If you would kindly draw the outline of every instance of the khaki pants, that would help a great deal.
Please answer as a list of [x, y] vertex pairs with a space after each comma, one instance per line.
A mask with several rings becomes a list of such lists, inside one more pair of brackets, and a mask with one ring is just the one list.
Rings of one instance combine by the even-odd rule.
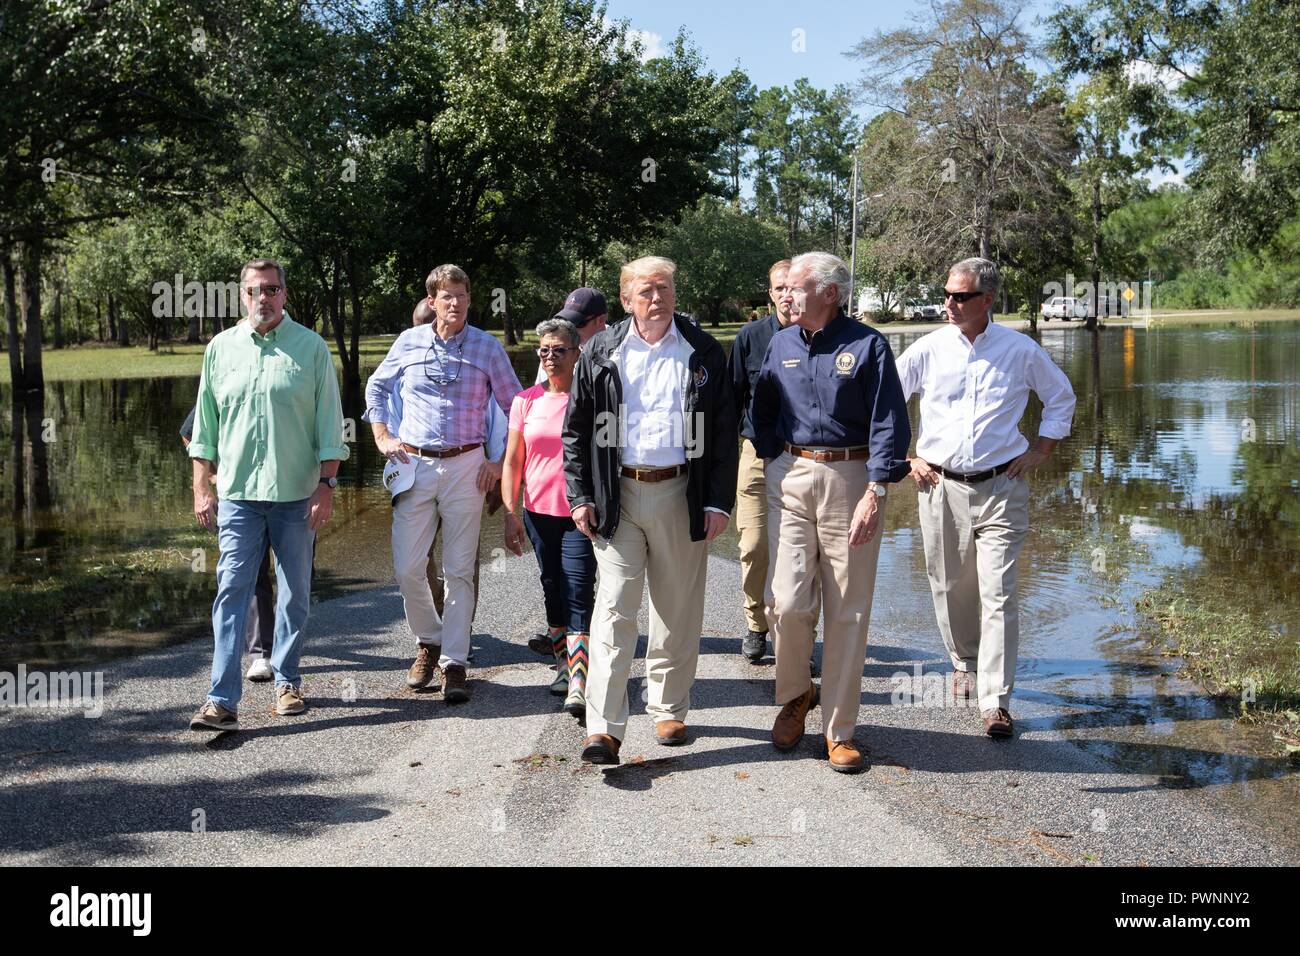
[[[395, 574], [402, 594], [408, 623], [418, 642], [442, 645], [441, 666], [456, 664], [465, 667], [470, 647], [470, 629], [474, 609], [473, 574], [477, 554], [484, 495], [476, 488], [476, 476], [484, 458], [481, 447], [447, 459], [428, 459], [411, 456], [417, 468], [413, 487], [399, 496], [394, 507], [392, 541]], [[439, 526], [443, 537], [443, 577], [446, 583], [445, 614], [437, 612], [427, 575], [430, 549]]]
[[[441, 529], [437, 528], [435, 532], [435, 539], [429, 550], [427, 570], [426, 574], [436, 610], [440, 616], [444, 613], [445, 591], [441, 565], [436, 554]], [[476, 549], [473, 580], [473, 609], [471, 613], [471, 624], [475, 617], [479, 597], [481, 565], [480, 557]]]
[[691, 542], [685, 475], [662, 482], [649, 483], [620, 478], [620, 521], [612, 538], [596, 537], [594, 548], [599, 574], [591, 627], [587, 687], [587, 733], [606, 734], [623, 741], [629, 716], [627, 684], [638, 638], [637, 618], [643, 593], [648, 587], [650, 620], [646, 661], [646, 713], [656, 721], [673, 719], [684, 721], [690, 709], [690, 690], [695, 677], [703, 615], [707, 542]]
[[757, 457], [752, 442], [745, 438], [742, 443], [739, 465], [735, 514], [740, 538], [740, 561], [745, 614], [748, 630], [757, 633], [767, 633], [769, 629], [765, 609], [765, 594], [769, 565], [767, 523], [767, 497], [762, 459]]
[[825, 619], [821, 695], [825, 736], [834, 741], [851, 740], [854, 734], [861, 701], [861, 687], [878, 556], [883, 534], [883, 502], [879, 528], [871, 540], [855, 548], [848, 542], [853, 513], [868, 484], [864, 460], [819, 463], [784, 452], [767, 467], [771, 576], [768, 615], [774, 637], [776, 660], [776, 703], [782, 706], [808, 690], [810, 683], [808, 663], [814, 646], [819, 605], [823, 605]]
[[919, 492], [918, 506], [929, 578], [938, 626], [956, 670], [977, 672], [977, 692], [981, 711], [1008, 705], [1014, 681], [1018, 649], [1017, 559], [1028, 530], [1029, 482], [1003, 474], [973, 485], [940, 477], [939, 485]]

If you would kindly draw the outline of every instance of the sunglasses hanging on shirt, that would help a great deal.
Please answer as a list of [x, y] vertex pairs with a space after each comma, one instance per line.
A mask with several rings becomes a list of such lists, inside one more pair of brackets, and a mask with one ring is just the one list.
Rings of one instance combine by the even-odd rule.
[[[439, 337], [434, 332], [432, 341], [426, 354], [425, 362], [426, 376], [436, 384], [440, 386], [448, 386], [458, 381], [463, 361], [464, 344], [463, 339], [458, 345], [456, 356], [454, 376], [448, 374], [446, 356], [450, 353], [445, 345], [439, 345]], [[429, 356], [437, 357], [437, 374], [432, 369], [433, 363]]]

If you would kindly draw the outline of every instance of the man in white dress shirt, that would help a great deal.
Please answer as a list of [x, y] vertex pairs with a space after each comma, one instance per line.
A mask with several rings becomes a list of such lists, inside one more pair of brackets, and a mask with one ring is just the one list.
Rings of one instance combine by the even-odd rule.
[[[1029, 472], [1047, 459], [1058, 441], [1069, 435], [1076, 399], [1067, 377], [1033, 338], [991, 322], [991, 309], [1001, 281], [994, 262], [972, 257], [953, 265], [944, 287], [950, 325], [921, 337], [898, 358], [897, 367], [905, 396], [921, 395], [919, 436], [910, 466], [919, 490], [919, 510], [928, 574], [938, 625], [954, 667], [953, 694], [959, 700], [976, 696], [987, 735], [997, 738], [1012, 737], [1013, 725], [1009, 708], [1018, 650], [1017, 558], [1028, 530]], [[1032, 447], [1018, 429], [1032, 388], [1044, 405], [1037, 443]]]

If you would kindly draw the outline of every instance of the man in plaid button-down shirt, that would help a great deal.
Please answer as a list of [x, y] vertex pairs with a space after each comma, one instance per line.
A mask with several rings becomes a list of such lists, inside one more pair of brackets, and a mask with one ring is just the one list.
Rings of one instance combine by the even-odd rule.
[[[465, 671], [470, 645], [470, 629], [473, 610], [473, 576], [484, 496], [500, 478], [500, 464], [485, 459], [487, 402], [495, 400], [505, 414], [520, 386], [504, 348], [491, 334], [466, 324], [470, 300], [468, 275], [456, 265], [442, 265], [432, 270], [425, 283], [436, 321], [403, 331], [367, 383], [365, 420], [371, 423], [377, 447], [388, 459], [416, 465], [413, 485], [394, 499], [393, 545], [394, 566], [408, 621], [419, 648], [407, 682], [413, 689], [427, 685], [440, 664], [444, 677], [444, 699], [451, 704], [469, 700]], [[426, 574], [429, 549], [440, 522], [443, 535], [443, 576], [447, 586], [443, 616], [436, 610]], [[388, 398], [396, 390], [404, 409], [396, 436], [388, 431]]]

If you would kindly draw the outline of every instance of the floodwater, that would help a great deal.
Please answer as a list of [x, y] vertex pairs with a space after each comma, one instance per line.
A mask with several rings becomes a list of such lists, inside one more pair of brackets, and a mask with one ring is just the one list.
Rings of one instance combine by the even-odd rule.
[[[1056, 725], [1077, 745], [1176, 788], [1214, 786], [1298, 847], [1298, 777], [1266, 730], [1231, 720], [1231, 708], [1179, 674], [1183, 663], [1152, 648], [1150, 623], [1133, 607], [1141, 593], [1162, 583], [1213, 596], [1218, 607], [1264, 614], [1266, 627], [1284, 636], [1300, 634], [1300, 446], [1300, 321], [1252, 325], [1107, 329], [1094, 371], [1091, 335], [1080, 329], [1044, 330], [1041, 343], [1072, 380], [1079, 398], [1073, 433], [1033, 476], [1032, 533], [1022, 556], [1022, 635], [1016, 695], [1061, 706]], [[197, 378], [50, 383], [43, 399], [5, 417], [0, 479], [0, 667], [84, 664], [204, 633], [213, 594], [215, 539], [196, 528], [190, 509], [189, 466], [176, 433], [197, 392]], [[361, 422], [351, 459], [342, 467], [334, 519], [318, 541], [317, 599], [392, 581], [388, 500], [379, 483], [382, 464]], [[936, 662], [928, 669], [946, 669], [930, 601], [911, 481], [890, 494], [872, 627]], [[489, 567], [511, 573], [537, 573], [531, 559], [505, 556], [499, 515], [484, 522], [480, 553]], [[734, 525], [713, 546], [713, 554], [736, 556]], [[890, 333], [896, 355], [920, 333]], [[1031, 400], [1023, 430], [1035, 435], [1039, 406]], [[532, 381], [533, 361], [520, 361], [520, 379]], [[0, 407], [14, 407], [4, 387]]]

